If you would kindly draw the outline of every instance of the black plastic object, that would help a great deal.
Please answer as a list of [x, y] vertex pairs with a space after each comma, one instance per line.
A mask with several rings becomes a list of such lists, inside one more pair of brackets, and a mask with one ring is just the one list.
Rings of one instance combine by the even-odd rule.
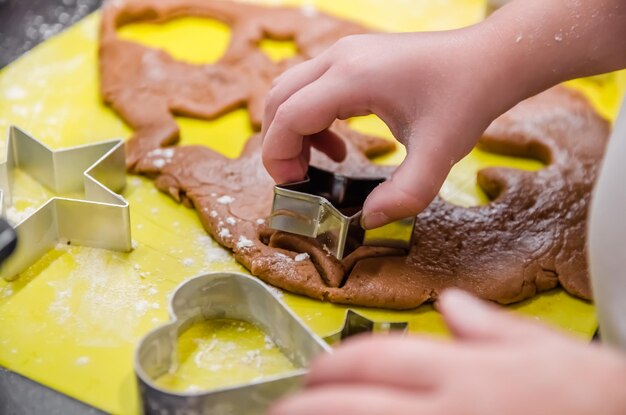
[[0, 263], [7, 259], [13, 252], [17, 244], [17, 236], [15, 231], [4, 219], [0, 219]]

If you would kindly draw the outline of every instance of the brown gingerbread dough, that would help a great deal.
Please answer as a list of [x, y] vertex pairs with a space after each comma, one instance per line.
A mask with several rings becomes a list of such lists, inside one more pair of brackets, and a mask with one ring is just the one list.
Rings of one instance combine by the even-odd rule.
[[[137, 131], [129, 143], [128, 165], [134, 171], [155, 177], [157, 187], [198, 212], [204, 227], [219, 243], [233, 251], [236, 259], [261, 279], [292, 292], [340, 303], [400, 309], [412, 308], [436, 298], [442, 290], [455, 285], [486, 299], [504, 303], [519, 301], [561, 284], [569, 293], [589, 300], [590, 292], [585, 254], [586, 216], [590, 193], [610, 128], [581, 96], [561, 86], [525, 101], [494, 122], [478, 145], [490, 152], [541, 159], [547, 166], [536, 173], [506, 168], [490, 168], [479, 171], [478, 184], [493, 200], [485, 206], [464, 209], [437, 198], [417, 219], [413, 246], [408, 256], [389, 249], [361, 247], [341, 262], [329, 255], [313, 240], [270, 230], [263, 224], [271, 209], [273, 183], [261, 164], [259, 136], [251, 138], [241, 156], [233, 161], [205, 147], [193, 146], [160, 148], [176, 140], [178, 132], [171, 114], [179, 112], [209, 119], [235, 106], [247, 104], [255, 120], [259, 121], [262, 96], [272, 75], [257, 82], [250, 81], [276, 64], [282, 70], [291, 63], [273, 64], [249, 44], [243, 45], [235, 39], [251, 39], [242, 35], [233, 36], [232, 56], [239, 56], [240, 61], [225, 58], [215, 65], [195, 66], [175, 61], [165, 53], [115, 39], [115, 28], [130, 21], [150, 19], [157, 21], [190, 14], [220, 18], [244, 33], [258, 33], [265, 30], [277, 37], [293, 37], [301, 47], [308, 44], [310, 56], [318, 52], [318, 41], [298, 41], [305, 19], [298, 11], [200, 0], [168, 1], [127, 0], [110, 3], [104, 12], [101, 63], [104, 97]], [[335, 127], [348, 143], [348, 160], [338, 164], [313, 151], [313, 165], [346, 174], [388, 175], [390, 169], [372, 165], [366, 156], [388, 151], [390, 145], [381, 139], [365, 138], [340, 123]], [[325, 47], [337, 33], [357, 32], [361, 29], [324, 16], [324, 31], [317, 20], [310, 28]], [[249, 58], [258, 60], [259, 66], [246, 66]], [[299, 22], [282, 24], [281, 15]]]
[[[179, 130], [173, 115], [212, 119], [236, 108], [247, 106], [253, 127], [259, 128], [263, 113], [264, 99], [274, 78], [291, 66], [317, 55], [337, 40], [346, 35], [369, 32], [364, 27], [320, 13], [310, 15], [299, 9], [287, 8], [269, 8], [230, 1], [208, 0], [114, 0], [107, 3], [103, 9], [100, 38], [100, 59], [101, 91], [103, 98], [135, 131], [127, 146], [127, 163], [131, 170], [140, 158], [153, 149], [176, 143], [179, 138]], [[195, 65], [176, 60], [165, 52], [118, 38], [115, 29], [133, 22], [159, 22], [190, 15], [216, 19], [229, 25], [232, 32], [231, 41], [223, 57], [216, 64]], [[279, 40], [294, 40], [299, 53], [292, 58], [274, 63], [257, 45], [264, 38]], [[394, 148], [389, 141], [372, 138], [371, 151], [385, 152]], [[209, 43], [210, 39], [195, 40]]]
[[[313, 240], [268, 230], [261, 222], [270, 213], [273, 183], [261, 164], [259, 136], [252, 137], [239, 159], [231, 160], [207, 148], [190, 146], [153, 151], [136, 166], [139, 172], [157, 176], [157, 186], [198, 211], [204, 226], [218, 242], [233, 251], [237, 260], [261, 279], [292, 292], [340, 303], [400, 309], [412, 308], [435, 299], [442, 290], [453, 286], [465, 289], [485, 299], [506, 303], [520, 301], [561, 284], [571, 294], [586, 299], [591, 297], [585, 253], [586, 215], [590, 193], [605, 146], [609, 127], [577, 93], [562, 87], [548, 91], [522, 103], [494, 122], [478, 144], [487, 151], [539, 159], [548, 165], [541, 171], [531, 172], [507, 168], [488, 168], [479, 172], [478, 183], [493, 201], [483, 207], [463, 208], [438, 199], [417, 217], [413, 247], [407, 257], [389, 250], [362, 247], [340, 262], [328, 255]], [[315, 152], [312, 164], [349, 173], [361, 172], [367, 160], [348, 139], [350, 160], [335, 166], [323, 155]], [[162, 168], [164, 157], [166, 150], [171, 153]]]

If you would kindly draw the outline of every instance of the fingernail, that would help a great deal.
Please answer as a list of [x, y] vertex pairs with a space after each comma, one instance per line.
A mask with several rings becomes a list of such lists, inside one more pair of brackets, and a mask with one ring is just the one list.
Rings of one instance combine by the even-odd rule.
[[380, 227], [392, 221], [387, 215], [382, 212], [373, 212], [363, 215], [361, 219], [361, 226], [365, 229], [372, 229]]

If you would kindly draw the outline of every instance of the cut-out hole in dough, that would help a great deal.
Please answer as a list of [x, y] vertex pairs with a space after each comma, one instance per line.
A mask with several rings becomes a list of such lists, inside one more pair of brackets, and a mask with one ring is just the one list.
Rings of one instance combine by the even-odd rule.
[[183, 117], [176, 117], [180, 130], [181, 139], [179, 145], [202, 145], [210, 148], [230, 158], [236, 158], [240, 155], [243, 148], [249, 137], [254, 133], [248, 120], [248, 113], [246, 109], [240, 108], [224, 115], [214, 120], [206, 120]]
[[[373, 114], [370, 115], [358, 117], [354, 117], [348, 120], [350, 128], [363, 134], [371, 135], [392, 141], [396, 141], [393, 135], [385, 123], [380, 118]], [[406, 148], [400, 143], [397, 144], [396, 150], [387, 154], [377, 157], [372, 160], [375, 164], [384, 165], [398, 165], [403, 161], [406, 154]]]
[[465, 207], [477, 206], [488, 204], [490, 200], [482, 189], [477, 185], [477, 175], [478, 171], [488, 167], [503, 167], [529, 171], [538, 171], [545, 167], [543, 163], [534, 159], [501, 155], [488, 152], [475, 148], [469, 154], [453, 167], [440, 192], [440, 196], [447, 201], [453, 204]]
[[277, 62], [294, 57], [298, 54], [298, 48], [295, 42], [288, 40], [276, 40], [268, 38], [263, 38], [259, 43], [258, 48], [263, 52], [273, 61]]
[[208, 390], [244, 384], [266, 377], [285, 374], [296, 369], [294, 365], [262, 330], [249, 322], [227, 319], [214, 319], [195, 322], [181, 334], [178, 340], [176, 371], [160, 376], [155, 383], [164, 389], [181, 392], [186, 391]]
[[200, 64], [215, 63], [223, 56], [228, 46], [231, 37], [230, 28], [225, 24], [217, 20], [195, 17], [184, 17], [161, 23], [134, 23], [123, 26], [116, 31], [121, 39], [132, 41], [152, 48], [164, 50], [174, 58], [192, 64]]

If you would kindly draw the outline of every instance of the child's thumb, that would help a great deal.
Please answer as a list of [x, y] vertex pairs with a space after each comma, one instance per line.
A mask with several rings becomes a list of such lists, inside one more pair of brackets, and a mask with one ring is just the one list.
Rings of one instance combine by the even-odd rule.
[[453, 163], [446, 157], [444, 162], [435, 152], [420, 148], [413, 151], [409, 151], [404, 161], [396, 170], [391, 178], [374, 189], [365, 202], [363, 209], [362, 226], [367, 229], [377, 228], [393, 221], [415, 215], [425, 209], [436, 196], [444, 181]]

